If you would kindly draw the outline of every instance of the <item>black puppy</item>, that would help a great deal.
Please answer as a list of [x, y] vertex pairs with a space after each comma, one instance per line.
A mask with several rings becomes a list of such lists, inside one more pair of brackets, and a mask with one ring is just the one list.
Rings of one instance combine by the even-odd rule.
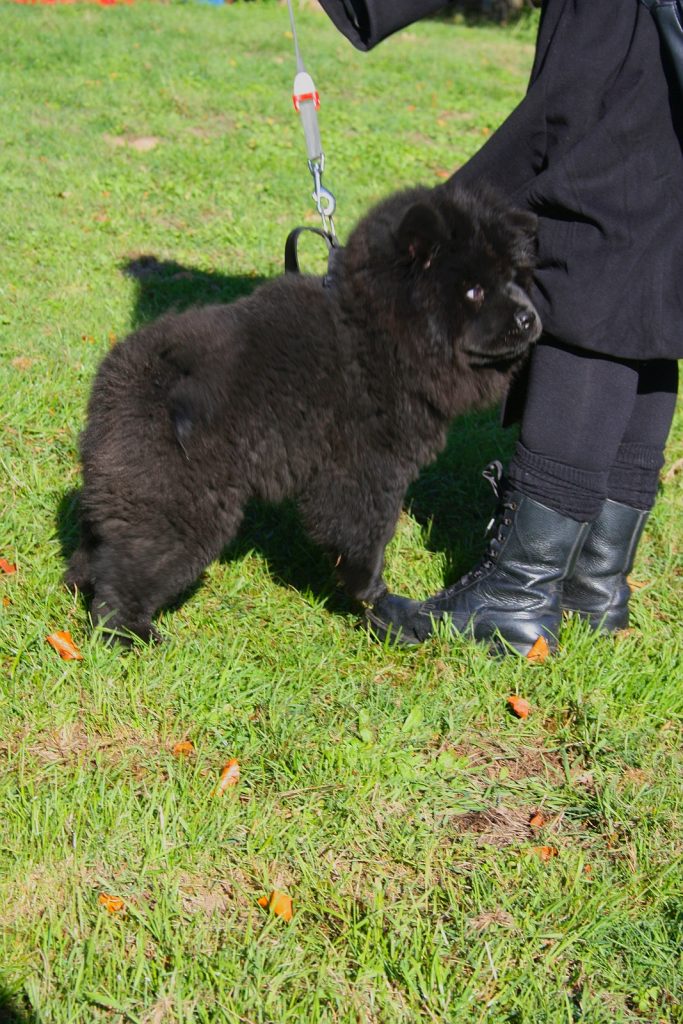
[[381, 203], [358, 224], [339, 258], [334, 285], [324, 289], [319, 278], [286, 274], [233, 304], [208, 306], [165, 317], [135, 332], [108, 353], [94, 382], [82, 445], [81, 543], [70, 562], [66, 582], [92, 593], [92, 618], [110, 631], [150, 638], [154, 613], [188, 586], [236, 535], [246, 502], [253, 497], [275, 502], [293, 496], [312, 539], [330, 552], [348, 594], [359, 601], [373, 604], [387, 593], [382, 576], [384, 549], [392, 536], [407, 486], [445, 444], [447, 428], [455, 415], [497, 401], [541, 327], [526, 292], [533, 262], [535, 219], [488, 195], [443, 186], [402, 191]]

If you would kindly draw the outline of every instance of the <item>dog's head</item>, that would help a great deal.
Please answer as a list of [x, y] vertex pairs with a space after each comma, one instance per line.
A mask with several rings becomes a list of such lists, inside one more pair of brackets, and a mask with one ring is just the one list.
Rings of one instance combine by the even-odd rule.
[[433, 192], [428, 203], [417, 201], [405, 212], [396, 232], [396, 247], [412, 285], [412, 300], [454, 346], [458, 355], [474, 366], [498, 365], [518, 360], [541, 333], [540, 319], [528, 295], [533, 269], [537, 220], [533, 214], [507, 207], [493, 196], [479, 193], [468, 194], [452, 189]]
[[503, 368], [518, 361], [541, 333], [540, 319], [528, 295], [534, 263], [537, 220], [533, 214], [511, 208], [489, 190], [465, 191], [449, 184], [432, 189], [420, 188], [397, 194], [374, 209], [360, 224], [349, 240], [350, 257], [360, 266], [372, 267], [376, 282], [381, 279], [385, 305], [441, 359], [450, 353], [458, 366], [493, 366]]

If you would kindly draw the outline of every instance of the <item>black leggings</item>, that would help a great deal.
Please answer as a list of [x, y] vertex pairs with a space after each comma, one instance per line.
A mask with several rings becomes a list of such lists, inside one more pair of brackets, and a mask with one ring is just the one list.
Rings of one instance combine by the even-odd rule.
[[545, 337], [533, 351], [520, 439], [508, 472], [512, 485], [539, 502], [580, 521], [595, 520], [606, 497], [640, 509], [650, 509], [654, 503], [665, 444], [675, 409], [679, 369], [676, 360], [636, 361], [617, 359], [572, 348]]

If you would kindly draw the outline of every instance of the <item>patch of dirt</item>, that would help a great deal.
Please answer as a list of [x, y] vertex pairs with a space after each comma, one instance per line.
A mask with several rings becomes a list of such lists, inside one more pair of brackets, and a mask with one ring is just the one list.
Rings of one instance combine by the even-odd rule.
[[231, 868], [225, 876], [221, 877], [184, 873], [181, 877], [178, 891], [183, 910], [190, 915], [200, 914], [208, 918], [227, 914], [246, 924], [249, 918], [258, 911], [256, 900], [259, 894], [258, 885], [253, 878], [237, 868]]
[[509, 780], [518, 781], [539, 776], [553, 785], [564, 781], [564, 773], [559, 753], [544, 747], [541, 741], [519, 748], [486, 734], [482, 734], [476, 740], [463, 742], [458, 744], [442, 743], [434, 753], [435, 758], [447, 749], [456, 756], [467, 760], [472, 767], [482, 767], [489, 779], [498, 779], [502, 767], [507, 769]]
[[235, 906], [235, 890], [232, 884], [226, 880], [216, 880], [212, 881], [195, 879], [184, 881], [179, 888], [179, 892], [183, 909], [190, 914], [201, 913], [207, 916], [211, 916], [215, 913], [224, 913]]
[[475, 917], [468, 920], [467, 924], [473, 930], [479, 932], [485, 931], [495, 925], [510, 929], [515, 928], [515, 920], [509, 913], [499, 908], [492, 911], [483, 912]]
[[452, 825], [458, 834], [469, 834], [477, 836], [477, 845], [488, 845], [498, 848], [502, 848], [527, 842], [534, 837], [534, 831], [529, 824], [531, 813], [528, 809], [498, 807], [482, 811], [475, 811], [455, 816], [452, 820]]
[[105, 133], [103, 137], [106, 143], [113, 147], [128, 147], [140, 152], [147, 152], [153, 150], [161, 141], [158, 137], [152, 136], [142, 136], [138, 137], [132, 136], [113, 136]]
[[[124, 753], [133, 751], [145, 757], [156, 756], [164, 749], [164, 743], [158, 738], [150, 738], [131, 731], [122, 732], [112, 736], [104, 736], [95, 732], [87, 731], [80, 722], [66, 723], [54, 730], [38, 733], [28, 748], [28, 752], [42, 765], [65, 764], [84, 760], [93, 761], [98, 754], [104, 753], [107, 759], [118, 762]], [[133, 774], [144, 773], [144, 765], [135, 757], [132, 766]]]
[[79, 722], [67, 723], [52, 731], [38, 734], [33, 744], [28, 748], [28, 752], [42, 764], [66, 763], [72, 760], [78, 760], [86, 751], [93, 751], [105, 745], [101, 737], [93, 737], [87, 733], [83, 725]]
[[176, 1003], [173, 998], [166, 996], [156, 1001], [145, 1013], [141, 1019], [144, 1024], [164, 1024], [168, 1021], [176, 1021], [175, 1007]]
[[36, 360], [32, 358], [23, 356], [19, 356], [11, 359], [11, 365], [16, 369], [23, 371], [27, 371], [34, 364]]
[[410, 865], [379, 857], [367, 858], [359, 851], [357, 856], [346, 852], [339, 853], [328, 850], [322, 856], [321, 861], [329, 873], [329, 877], [341, 894], [351, 897], [358, 904], [371, 903], [377, 890], [377, 880], [381, 879], [384, 898], [387, 903], [397, 902], [407, 893], [414, 895], [424, 892], [424, 878]]
[[59, 910], [65, 906], [68, 893], [78, 889], [91, 889], [95, 886], [98, 875], [98, 866], [86, 870], [73, 856], [60, 861], [35, 865], [22, 878], [18, 878], [0, 888], [0, 899], [3, 926], [11, 927], [21, 922], [35, 920], [51, 908]]
[[413, 674], [412, 670], [398, 665], [387, 665], [374, 675], [372, 681], [375, 685], [382, 686], [391, 686], [399, 688], [410, 682]]
[[624, 771], [618, 783], [619, 790], [626, 788], [638, 788], [653, 785], [653, 779], [643, 770], [636, 768], [629, 768]]

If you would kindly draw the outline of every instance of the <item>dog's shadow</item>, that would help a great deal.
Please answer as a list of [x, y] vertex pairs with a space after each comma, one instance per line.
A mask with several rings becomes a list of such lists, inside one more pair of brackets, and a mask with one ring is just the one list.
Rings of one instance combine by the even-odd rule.
[[[445, 581], [446, 585], [468, 569], [482, 549], [484, 529], [494, 506], [494, 499], [480, 472], [493, 457], [505, 462], [511, 453], [515, 437], [499, 426], [497, 410], [460, 416], [451, 429], [446, 449], [409, 489], [405, 506], [419, 523], [428, 549], [445, 555]], [[272, 580], [323, 601], [331, 612], [348, 613], [355, 607], [336, 585], [333, 568], [327, 556], [311, 542], [299, 519], [295, 506], [288, 502], [276, 507], [253, 501], [248, 507], [237, 539], [222, 553], [221, 562], [231, 562], [255, 551], [264, 557]], [[216, 274], [146, 255], [127, 262], [121, 269], [138, 284], [131, 325], [137, 327], [171, 310], [179, 311], [193, 305], [232, 301], [251, 292], [265, 278]], [[57, 533], [65, 563], [78, 544], [78, 491], [73, 489], [62, 495], [57, 512]], [[201, 587], [201, 578], [172, 605], [179, 607]]]
[[13, 995], [0, 982], [0, 1024], [40, 1024], [39, 1018], [35, 1012], [28, 1008], [27, 1000], [21, 994]]

